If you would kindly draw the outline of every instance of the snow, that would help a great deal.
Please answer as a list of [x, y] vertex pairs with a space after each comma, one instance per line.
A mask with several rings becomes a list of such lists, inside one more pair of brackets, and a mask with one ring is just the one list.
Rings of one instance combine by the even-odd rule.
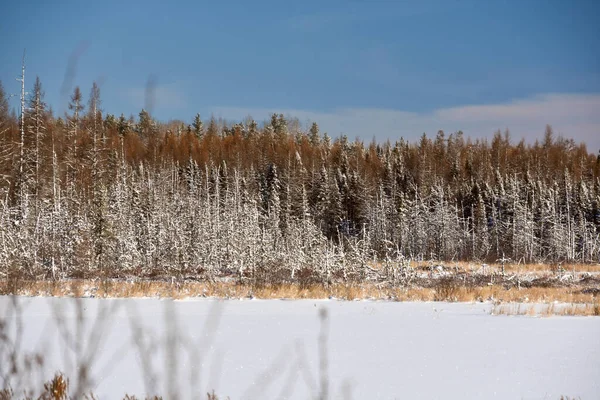
[[[490, 315], [491, 305], [479, 303], [405, 303], [364, 301], [348, 302], [332, 300], [231, 300], [195, 299], [180, 301], [153, 299], [103, 299], [29, 298], [16, 298], [23, 324], [21, 354], [38, 351], [44, 355], [44, 378], [60, 369], [70, 377], [72, 386], [76, 380], [76, 337], [82, 337], [79, 359], [92, 359], [93, 391], [102, 399], [120, 399], [126, 394], [158, 393], [167, 398], [205, 398], [201, 394], [214, 390], [219, 396], [234, 399], [315, 398], [325, 386], [330, 399], [393, 399], [398, 398], [443, 399], [558, 399], [562, 395], [585, 399], [600, 398], [600, 317], [542, 317]], [[12, 322], [12, 338], [16, 333], [10, 297], [0, 297], [0, 316]], [[132, 327], [142, 327], [144, 340], [134, 337]], [[320, 359], [319, 346], [325, 346], [326, 360]], [[78, 306], [84, 313], [77, 330]], [[323, 325], [320, 310], [327, 310]], [[65, 341], [66, 331], [75, 336]], [[322, 376], [327, 378], [324, 386], [321, 382]]]

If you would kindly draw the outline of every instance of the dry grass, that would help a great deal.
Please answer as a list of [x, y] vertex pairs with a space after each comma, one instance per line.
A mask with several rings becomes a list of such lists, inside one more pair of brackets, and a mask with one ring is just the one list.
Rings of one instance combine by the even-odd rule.
[[33, 296], [118, 298], [134, 298], [145, 297], [178, 299], [196, 297], [237, 298], [282, 299], [319, 299], [334, 298], [346, 300], [372, 299], [377, 300], [410, 301], [438, 301], [471, 302], [493, 301], [503, 303], [548, 303], [555, 302], [578, 304], [595, 304], [596, 296], [592, 293], [582, 293], [581, 288], [576, 286], [568, 287], [552, 287], [506, 288], [500, 285], [466, 286], [458, 284], [455, 280], [443, 278], [436, 280], [434, 287], [394, 287], [378, 284], [352, 284], [312, 285], [286, 284], [266, 285], [258, 287], [230, 282], [185, 282], [175, 283], [160, 281], [84, 280], [49, 281], [25, 281], [13, 294]]
[[44, 391], [40, 399], [57, 400], [66, 400], [68, 396], [68, 392], [69, 380], [59, 373], [57, 373], [54, 378], [50, 381], [44, 384]]
[[[511, 263], [513, 262], [504, 264], [506, 274], [507, 273], [549, 272], [556, 273], [560, 271], [582, 273], [580, 272], [600, 273], [600, 264], [580, 264], [558, 263], [537, 263], [533, 264]], [[441, 265], [447, 268], [454, 269], [461, 271], [472, 271], [483, 270], [485, 267], [486, 272], [490, 272], [494, 271], [499, 272], [502, 270], [502, 264], [498, 262], [494, 263], [481, 263], [460, 261], [458, 262], [443, 262], [433, 263], [436, 265]], [[417, 262], [414, 261], [410, 263], [413, 268], [426, 269], [432, 265], [432, 262]]]
[[[380, 283], [347, 281], [324, 285], [316, 281], [304, 280], [293, 283], [271, 283], [264, 281], [249, 283], [248, 279], [232, 281], [219, 280], [215, 282], [133, 278], [133, 280], [120, 278], [71, 279], [56, 281], [36, 281], [15, 273], [8, 273], [5, 279], [0, 280], [0, 294], [88, 297], [163, 297], [178, 298], [204, 296], [227, 298], [254, 297], [263, 298], [320, 298], [335, 297], [345, 299], [390, 299], [405, 300], [409, 292], [411, 300], [458, 301], [477, 301], [501, 298], [507, 301], [544, 301], [589, 302], [590, 295], [600, 295], [600, 265], [594, 264], [559, 265], [555, 264], [505, 264], [504, 269], [505, 275], [501, 276], [502, 268], [500, 264], [484, 264], [469, 262], [454, 262], [448, 263], [411, 261], [409, 269], [413, 276], [399, 285], [385, 274], [380, 276]], [[384, 265], [375, 263], [371, 268], [376, 271], [383, 271]], [[517, 286], [517, 291], [510, 290], [509, 286]], [[588, 295], [579, 294], [585, 288]], [[498, 286], [504, 283], [505, 291]]]
[[[414, 279], [412, 284], [394, 285], [389, 282], [371, 283], [335, 283], [327, 285], [307, 282], [276, 284], [262, 283], [261, 285], [222, 280], [214, 282], [152, 279], [148, 280], [136, 278], [132, 280], [116, 279], [76, 279], [57, 281], [35, 281], [11, 277], [0, 282], [0, 294], [12, 294], [36, 296], [120, 298], [137, 298], [142, 297], [178, 299], [196, 297], [280, 299], [319, 299], [334, 298], [346, 300], [372, 299], [376, 300], [476, 302], [491, 301], [495, 303], [550, 303], [554, 302], [589, 305], [586, 314], [597, 315], [597, 298], [600, 292], [598, 278], [590, 276], [563, 281], [561, 274], [568, 272], [600, 272], [599, 265], [563, 265], [537, 264], [521, 265], [505, 264], [506, 277], [498, 277], [501, 265], [485, 265], [462, 262], [443, 264], [431, 262], [423, 263], [411, 262], [413, 270], [420, 271], [420, 277]], [[373, 269], [381, 269], [383, 265], [372, 265]], [[525, 280], [521, 274], [530, 274]], [[579, 309], [571, 311], [577, 314]], [[518, 315], [523, 310], [516, 310]]]
[[548, 317], [553, 316], [600, 316], [600, 303], [596, 303], [590, 304], [578, 304], [574, 303], [568, 304], [553, 303], [547, 304], [526, 304], [520, 303], [514, 304], [502, 304], [494, 305], [491, 314], [496, 315], [536, 316]]
[[492, 315], [517, 315], [522, 316], [526, 315], [529, 316], [533, 316], [537, 315], [536, 306], [535, 304], [524, 304], [521, 303], [517, 304], [508, 304], [494, 305], [491, 312]]
[[[25, 400], [31, 400], [35, 399], [40, 400], [66, 400], [70, 398], [68, 394], [69, 390], [69, 380], [61, 373], [56, 373], [54, 377], [51, 380], [44, 383], [40, 395], [35, 397], [24, 394], [18, 397], [10, 387], [2, 389], [0, 392], [0, 400], [11, 400], [21, 398]], [[95, 400], [95, 396], [92, 394], [84, 396], [86, 400]]]
[[[29, 395], [18, 397], [10, 387], [0, 390], [0, 400], [15, 400], [19, 399], [28, 400], [74, 400], [69, 394], [69, 379], [65, 377], [62, 373], [58, 372], [51, 380], [43, 384], [43, 388], [39, 396], [29, 396]], [[155, 396], [139, 398], [134, 395], [130, 395], [126, 394], [123, 400], [163, 400], [163, 397], [159, 396]], [[92, 392], [83, 396], [83, 400], [99, 400]], [[207, 393], [207, 400], [220, 400], [213, 390], [212, 393]]]

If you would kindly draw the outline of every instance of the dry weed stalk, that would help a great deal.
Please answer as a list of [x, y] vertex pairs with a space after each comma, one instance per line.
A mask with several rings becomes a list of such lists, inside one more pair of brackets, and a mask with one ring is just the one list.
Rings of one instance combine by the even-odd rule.
[[151, 297], [176, 299], [198, 297], [232, 298], [291, 299], [317, 299], [334, 298], [346, 300], [366, 299], [404, 301], [444, 301], [477, 302], [493, 300], [502, 302], [547, 303], [557, 301], [562, 303], [593, 304], [598, 296], [599, 289], [592, 286], [585, 290], [574, 284], [557, 287], [545, 286], [545, 281], [541, 281], [541, 286], [523, 287], [513, 286], [505, 287], [500, 284], [486, 284], [480, 285], [463, 281], [451, 275], [424, 282], [429, 286], [396, 286], [372, 283], [344, 283], [301, 285], [293, 283], [257, 286], [224, 281], [214, 282], [186, 282], [177, 285], [163, 281], [136, 280], [134, 281], [112, 280], [110, 284], [92, 280], [46, 281], [31, 281], [21, 288], [16, 294], [32, 296], [123, 298]]
[[494, 315], [521, 316], [549, 317], [558, 316], [600, 316], [600, 303], [588, 304], [563, 304], [559, 303], [541, 304], [533, 304], [529, 305], [518, 303], [510, 303], [506, 304], [496, 304], [492, 307], [491, 314]]

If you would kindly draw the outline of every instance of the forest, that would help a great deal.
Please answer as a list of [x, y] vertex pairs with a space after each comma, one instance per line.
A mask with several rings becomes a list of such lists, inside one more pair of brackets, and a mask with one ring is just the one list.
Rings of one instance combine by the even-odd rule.
[[[492, 140], [468, 138], [461, 132], [424, 134], [414, 143], [401, 139], [381, 143], [350, 140], [344, 135], [334, 138], [319, 130], [318, 121], [304, 127], [291, 117], [273, 114], [271, 120], [260, 124], [250, 118], [234, 123], [194, 115], [191, 121], [158, 122], [144, 109], [136, 117], [103, 113], [99, 86], [94, 82], [88, 97], [76, 86], [65, 114], [57, 117], [45, 102], [41, 80], [37, 78], [18, 115], [9, 109], [8, 96], [0, 84], [0, 273], [3, 280], [13, 273], [32, 279], [56, 279], [85, 277], [195, 277], [203, 280], [229, 276], [274, 282], [313, 281], [361, 281], [369, 264], [400, 265], [406, 260], [425, 260], [494, 262], [501, 259], [522, 263], [597, 263], [600, 259], [600, 156], [588, 150], [585, 144], [555, 135], [548, 125], [535, 143], [513, 142], [509, 131], [495, 133]], [[382, 132], [364, 132], [365, 138]]]

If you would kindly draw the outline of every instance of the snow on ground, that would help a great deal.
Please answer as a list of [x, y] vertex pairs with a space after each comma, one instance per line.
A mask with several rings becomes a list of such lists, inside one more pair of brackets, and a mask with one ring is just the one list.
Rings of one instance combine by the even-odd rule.
[[[121, 399], [125, 393], [140, 395], [150, 392], [162, 394], [166, 398], [206, 398], [199, 395], [214, 389], [220, 396], [234, 399], [315, 398], [327, 387], [328, 398], [353, 399], [393, 399], [408, 398], [431, 399], [558, 399], [562, 395], [593, 399], [600, 399], [600, 317], [557, 317], [491, 316], [491, 304], [439, 303], [349, 302], [330, 300], [200, 300], [118, 299], [25, 298], [16, 298], [23, 324], [20, 353], [39, 351], [45, 356], [45, 379], [58, 370], [65, 372], [74, 386], [76, 359], [92, 359], [93, 391], [102, 399]], [[0, 297], [0, 317], [10, 319], [13, 340], [16, 334], [11, 297]]]

